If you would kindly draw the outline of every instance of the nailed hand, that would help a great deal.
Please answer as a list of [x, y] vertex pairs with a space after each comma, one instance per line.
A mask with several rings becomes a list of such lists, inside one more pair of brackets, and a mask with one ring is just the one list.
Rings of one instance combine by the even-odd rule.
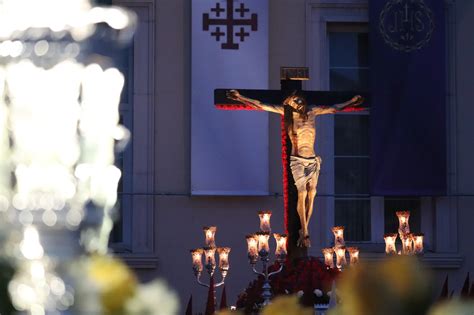
[[230, 90], [226, 92], [227, 99], [228, 98], [234, 100], [239, 100], [240, 97], [240, 93], [236, 90]]

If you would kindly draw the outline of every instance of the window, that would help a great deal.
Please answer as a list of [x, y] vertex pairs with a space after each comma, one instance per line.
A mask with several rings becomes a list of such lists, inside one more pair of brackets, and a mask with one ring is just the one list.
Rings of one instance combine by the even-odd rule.
[[[368, 113], [349, 114], [339, 114], [334, 117], [334, 151], [335, 203], [334, 207], [335, 225], [346, 226], [345, 236], [348, 241], [371, 241], [371, 205], [369, 191], [369, 117]], [[368, 39], [367, 26], [363, 24], [328, 24], [329, 52], [329, 73], [330, 89], [334, 91], [367, 91], [369, 66], [368, 59]]]
[[[427, 252], [422, 259], [435, 268], [460, 268], [463, 260], [458, 251], [458, 200], [454, 197], [373, 197], [365, 190], [367, 178], [367, 168], [364, 163], [370, 162], [368, 137], [361, 137], [370, 128], [370, 116], [359, 113], [348, 113], [317, 118], [318, 137], [315, 150], [324, 158], [318, 189], [316, 216], [311, 228], [319, 234], [318, 243], [311, 250], [311, 254], [321, 256], [320, 249], [331, 244], [334, 238], [330, 229], [338, 223], [346, 226], [346, 238], [358, 244], [364, 254], [364, 259], [378, 258], [379, 254], [367, 253], [372, 251], [383, 253], [383, 233], [388, 232], [396, 232], [398, 224], [394, 211], [401, 209], [411, 210], [410, 224], [412, 232], [424, 232]], [[369, 20], [368, 0], [307, 0], [307, 33], [307, 62], [310, 72], [310, 80], [305, 85], [305, 89], [310, 90], [350, 89], [363, 90], [368, 86], [367, 81], [369, 58], [367, 50], [368, 45], [367, 28]], [[449, 8], [451, 22], [447, 23], [449, 47], [455, 47], [454, 7]], [[451, 117], [455, 117], [455, 92], [448, 97], [448, 109]], [[448, 147], [448, 154], [451, 158], [450, 167], [456, 169], [456, 146]], [[456, 122], [451, 118], [448, 132], [451, 142], [456, 135]], [[454, 67], [456, 55], [451, 49], [448, 61], [449, 66]], [[451, 90], [455, 91], [455, 72], [449, 73]], [[450, 174], [452, 190], [456, 191], [456, 174]], [[357, 173], [361, 174], [358, 180], [353, 176]]]
[[[384, 199], [382, 203], [376, 203], [376, 198], [370, 197], [369, 178], [370, 154], [370, 113], [343, 113], [334, 116], [334, 192], [335, 196], [334, 205], [334, 219], [335, 225], [341, 225], [346, 227], [345, 236], [348, 241], [357, 242], [369, 242], [379, 241], [376, 235], [372, 235], [371, 225], [375, 216], [385, 222], [375, 222], [375, 224], [383, 224], [385, 233], [398, 231], [398, 222], [395, 212], [399, 210], [411, 210], [410, 224], [413, 231], [420, 232], [420, 212], [421, 204], [419, 198], [390, 197]], [[329, 76], [330, 90], [337, 91], [354, 91], [367, 92], [369, 88], [369, 47], [368, 28], [366, 23], [328, 23], [329, 57]], [[378, 211], [383, 213], [374, 214]]]

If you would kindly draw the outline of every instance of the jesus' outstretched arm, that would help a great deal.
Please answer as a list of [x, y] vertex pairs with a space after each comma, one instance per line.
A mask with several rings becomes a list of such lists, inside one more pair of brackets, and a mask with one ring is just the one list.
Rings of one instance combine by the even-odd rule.
[[249, 98], [242, 95], [236, 90], [231, 90], [226, 93], [228, 98], [234, 100], [238, 101], [248, 106], [258, 109], [283, 115], [284, 113], [283, 107], [281, 106], [270, 105], [261, 103], [260, 101]]
[[332, 114], [341, 111], [348, 107], [355, 107], [361, 105], [364, 101], [364, 99], [359, 95], [355, 96], [350, 100], [342, 103], [331, 105], [333, 106], [316, 106], [311, 109], [313, 113], [317, 114], [315, 115]]

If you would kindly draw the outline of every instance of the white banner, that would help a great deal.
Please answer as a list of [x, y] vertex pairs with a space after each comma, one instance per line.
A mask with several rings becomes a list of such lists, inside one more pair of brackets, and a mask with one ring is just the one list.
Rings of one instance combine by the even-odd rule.
[[213, 94], [216, 88], [268, 89], [268, 0], [192, 0], [192, 75], [191, 178], [191, 193], [195, 195], [268, 195], [268, 114], [263, 112], [219, 110], [215, 108]]

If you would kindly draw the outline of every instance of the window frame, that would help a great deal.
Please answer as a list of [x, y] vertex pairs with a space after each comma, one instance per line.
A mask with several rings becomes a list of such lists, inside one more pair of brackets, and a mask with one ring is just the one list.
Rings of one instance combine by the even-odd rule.
[[[114, 229], [117, 224], [121, 224], [121, 241], [114, 241], [111, 236], [110, 247], [116, 253], [128, 253], [132, 252], [132, 229], [131, 225], [125, 222], [132, 222], [132, 196], [126, 193], [133, 191], [133, 135], [130, 140], [122, 154], [122, 163], [121, 167], [122, 177], [122, 190], [118, 192], [118, 196], [116, 210], [119, 217], [114, 224]], [[124, 90], [127, 89], [127, 99], [120, 98], [119, 111], [122, 120], [121, 124], [129, 130], [133, 130], [133, 95], [134, 91], [133, 76], [134, 53], [133, 53], [135, 42], [130, 48], [132, 53], [127, 56], [130, 68], [126, 69], [127, 73], [123, 73], [126, 78]]]
[[130, 145], [132, 149], [124, 162], [124, 177], [123, 188], [130, 205], [123, 208], [123, 242], [113, 243], [109, 246], [134, 269], [153, 269], [157, 267], [158, 261], [155, 250], [154, 211], [154, 186], [155, 154], [154, 149], [155, 137], [154, 133], [155, 113], [154, 107], [155, 87], [155, 2], [151, 0], [136, 1], [130, 0], [113, 0], [111, 4], [123, 7], [138, 14], [137, 30], [134, 37], [132, 76], [131, 91], [129, 91], [129, 99], [132, 105], [125, 106], [121, 105], [121, 110], [127, 110], [132, 111], [128, 118], [132, 120], [129, 124], [132, 128]]
[[[365, 159], [370, 164], [370, 151], [366, 155], [362, 154], [353, 155], [343, 154], [336, 154], [336, 128], [338, 116], [331, 116], [333, 123], [333, 142], [334, 150], [332, 156], [334, 163], [334, 169], [332, 173], [335, 179], [334, 188], [334, 204], [330, 204], [333, 208], [334, 218], [337, 218], [337, 205], [338, 201], [345, 201], [349, 200], [354, 201], [368, 201], [370, 217], [368, 239], [364, 240], [350, 241], [351, 243], [360, 245], [377, 242], [374, 239], [374, 231], [372, 231], [372, 218], [373, 208], [372, 199], [373, 197], [365, 193], [341, 193], [337, 191], [337, 179], [336, 181], [337, 160], [346, 158], [351, 159]], [[335, 68], [331, 64], [331, 33], [364, 33], [368, 35], [368, 27], [367, 23], [350, 23], [327, 23], [326, 28], [328, 44], [328, 70], [327, 74], [328, 86], [332, 91], [331, 82], [331, 70]], [[342, 113], [338, 114], [339, 118], [342, 114], [347, 117], [360, 116], [365, 116], [370, 117], [370, 114], [366, 112], [355, 112], [353, 113]], [[365, 68], [369, 70], [369, 65], [362, 67], [357, 67], [357, 69]], [[333, 225], [341, 225], [338, 221]], [[367, 179], [369, 175], [367, 169]]]
[[[329, 90], [329, 50], [328, 27], [329, 23], [369, 23], [368, 8], [368, 0], [306, 0], [306, 63], [310, 70], [310, 80], [304, 83], [304, 88], [308, 90]], [[461, 266], [463, 259], [458, 253], [457, 240], [457, 202], [456, 197], [421, 197], [421, 229], [425, 234], [428, 252], [422, 258], [431, 266], [437, 268], [457, 269]], [[334, 223], [334, 120], [332, 116], [317, 119], [318, 136], [316, 149], [323, 158], [323, 163], [317, 197], [315, 201], [315, 218], [312, 222], [311, 229], [317, 232], [317, 242], [311, 250], [311, 254], [321, 256], [320, 249], [333, 243], [333, 237], [330, 230]], [[361, 249], [362, 257], [369, 259], [380, 259], [383, 254], [384, 214], [384, 197], [371, 197], [371, 242], [356, 242]], [[451, 115], [448, 119], [448, 136], [451, 142], [455, 142], [455, 121], [453, 124], [452, 112], [455, 108], [453, 96], [448, 96], [448, 104]], [[455, 144], [447, 148], [451, 163], [455, 163]], [[451, 187], [456, 181], [452, 171], [450, 175]], [[451, 71], [450, 89], [455, 90]], [[454, 64], [453, 57], [449, 55], [448, 65]]]

